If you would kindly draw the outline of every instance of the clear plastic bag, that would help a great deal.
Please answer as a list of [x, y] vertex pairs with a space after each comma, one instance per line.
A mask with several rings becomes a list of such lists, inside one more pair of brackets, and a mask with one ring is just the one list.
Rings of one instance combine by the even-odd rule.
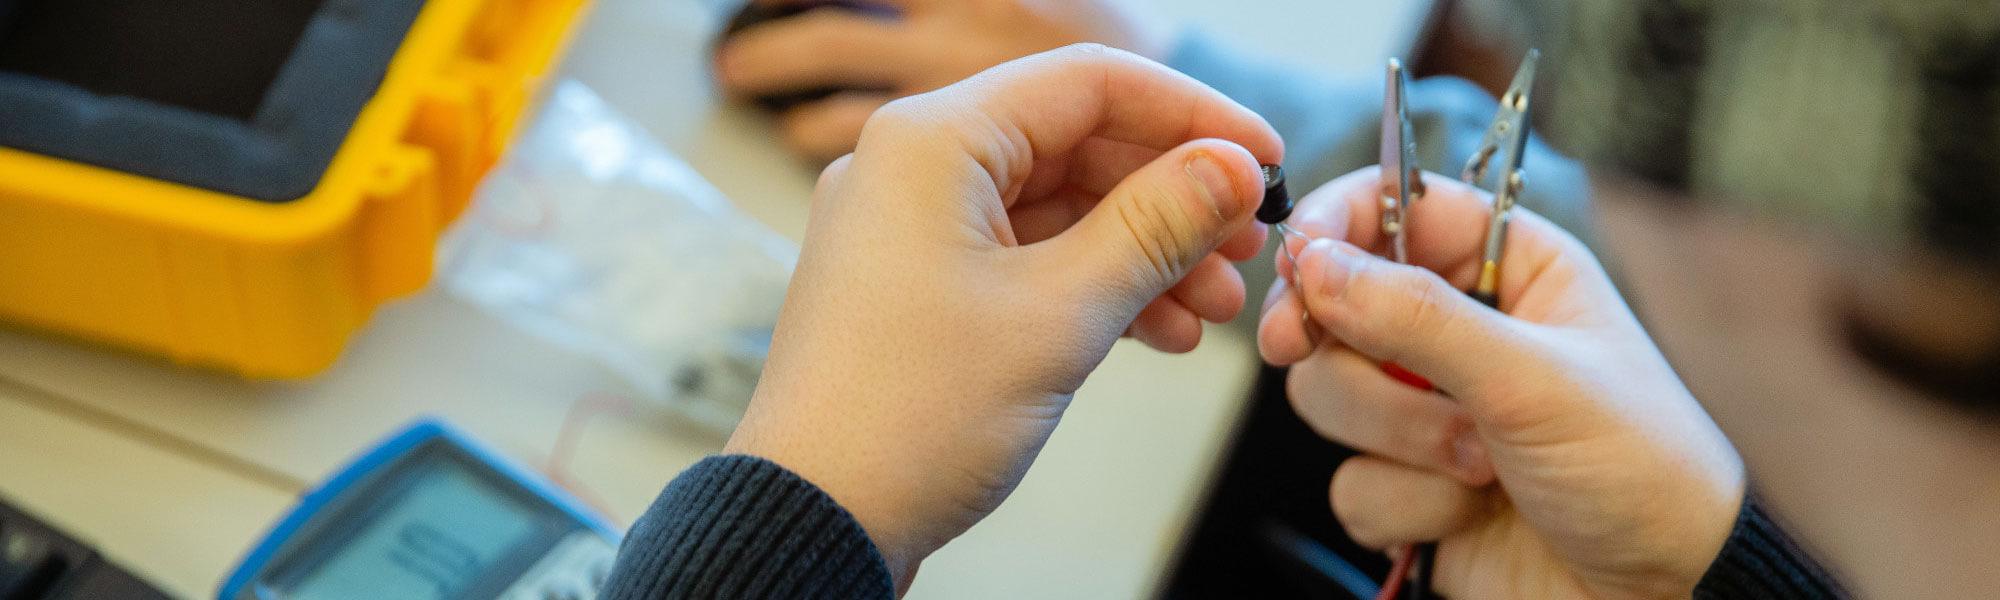
[[565, 80], [553, 88], [540, 115], [484, 184], [470, 209], [447, 234], [439, 255], [440, 281], [451, 294], [539, 337], [593, 357], [630, 382], [644, 399], [726, 432], [739, 420], [760, 372], [798, 247], [739, 211], [698, 173], [580, 83]]

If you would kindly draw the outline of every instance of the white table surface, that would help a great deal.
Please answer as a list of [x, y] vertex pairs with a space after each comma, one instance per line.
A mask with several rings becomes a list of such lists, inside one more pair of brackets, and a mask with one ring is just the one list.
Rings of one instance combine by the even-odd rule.
[[[252, 382], [21, 330], [0, 329], [0, 493], [98, 546], [109, 556], [181, 596], [210, 597], [226, 571], [303, 490], [375, 440], [421, 414], [441, 415], [520, 460], [536, 465], [548, 456], [563, 417], [578, 398], [626, 388], [591, 361], [531, 339], [434, 290], [381, 309], [331, 371], [304, 382]], [[1200, 350], [1173, 357], [1121, 342], [1079, 393], [1069, 413], [1018, 491], [994, 515], [926, 562], [911, 594], [921, 598], [1121, 598], [1147, 595], [1169, 563], [1232, 429], [1256, 366], [1253, 342], [1239, 330], [1211, 327]], [[769, 124], [749, 111], [717, 104], [706, 82], [701, 51], [713, 16], [691, 0], [601, 0], [573, 45], [561, 73], [582, 80], [664, 140], [749, 213], [794, 239], [803, 232], [813, 171], [774, 146]], [[720, 446], [722, 436], [658, 415], [591, 421], [570, 469], [623, 525], [639, 514], [669, 477]], [[1342, 43], [1363, 45], [1313, 68], [1331, 70], [1370, 66], [1412, 27], [1421, 2], [1371, 3], [1344, 1], [1298, 5], [1305, 14], [1337, 10], [1346, 24], [1378, 20]], [[1234, 13], [1197, 0], [1162, 0], [1163, 9], [1227, 29]], [[1291, 27], [1302, 45], [1328, 37]], [[1236, 27], [1275, 25], [1244, 16]]]

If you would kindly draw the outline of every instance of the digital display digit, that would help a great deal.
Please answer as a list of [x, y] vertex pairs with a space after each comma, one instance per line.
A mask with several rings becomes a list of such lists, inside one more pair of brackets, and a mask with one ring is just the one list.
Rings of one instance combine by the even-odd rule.
[[536, 533], [536, 512], [517, 498], [495, 489], [463, 466], [437, 459], [413, 475], [414, 479], [391, 504], [356, 526], [362, 530], [284, 591], [283, 597], [299, 600], [370, 598], [389, 600], [441, 600], [455, 597], [518, 545]]

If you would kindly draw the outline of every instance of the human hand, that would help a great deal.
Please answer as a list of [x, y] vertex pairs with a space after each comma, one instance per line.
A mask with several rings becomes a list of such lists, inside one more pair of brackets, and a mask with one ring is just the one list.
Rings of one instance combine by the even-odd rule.
[[[778, 118], [787, 146], [811, 159], [828, 161], [852, 150], [870, 113], [895, 98], [937, 89], [1002, 62], [1074, 43], [1097, 42], [1159, 60], [1166, 51], [1168, 28], [1157, 19], [1123, 5], [1119, 0], [884, 0], [863, 5], [883, 5], [892, 10], [876, 13], [837, 8], [820, 9], [754, 26], [728, 38], [718, 50], [716, 69], [721, 88], [729, 95], [746, 98], [827, 88], [854, 90], [785, 109]], [[809, 3], [809, 0], [754, 0], [761, 6]]]
[[812, 481], [852, 512], [884, 555], [903, 588], [921, 560], [995, 509], [1020, 481], [1078, 388], [1123, 332], [1170, 352], [1194, 348], [1204, 321], [1223, 322], [1242, 309], [1243, 282], [1231, 262], [1255, 256], [1267, 234], [1250, 220], [1263, 191], [1259, 164], [1282, 160], [1282, 141], [1262, 118], [1194, 80], [1130, 53], [1085, 44], [1021, 59], [937, 91], [892, 102], [868, 121], [855, 154], [831, 164], [821, 177], [799, 261], [755, 397], [726, 451], [766, 457]]
[[[1337, 470], [1329, 490], [1334, 512], [1354, 540], [1376, 549], [1438, 541], [1433, 582], [1452, 598], [1687, 598], [1733, 527], [1745, 486], [1740, 459], [1651, 342], [1587, 248], [1538, 215], [1515, 208], [1500, 277], [1500, 310], [1489, 309], [1460, 292], [1476, 279], [1491, 197], [1460, 182], [1426, 174], [1427, 194], [1412, 205], [1409, 266], [1369, 255], [1386, 244], [1378, 229], [1380, 176], [1370, 168], [1331, 182], [1303, 200], [1291, 224], [1319, 240], [1290, 243], [1299, 264], [1280, 258], [1279, 272], [1293, 275], [1273, 286], [1260, 327], [1260, 351], [1271, 364], [1291, 366], [1287, 390], [1296, 412], [1321, 435], [1361, 451]], [[1393, 362], [1434, 382], [1437, 392], [1417, 390], [1382, 373], [1382, 362]]]

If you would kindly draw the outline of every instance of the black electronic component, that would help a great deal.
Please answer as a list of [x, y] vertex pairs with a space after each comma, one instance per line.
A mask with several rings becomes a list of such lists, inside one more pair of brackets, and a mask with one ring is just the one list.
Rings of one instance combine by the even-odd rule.
[[1262, 172], [1265, 189], [1261, 203], [1256, 212], [1256, 219], [1262, 223], [1276, 225], [1286, 220], [1294, 210], [1295, 203], [1287, 188], [1283, 168], [1278, 165], [1262, 165]]

